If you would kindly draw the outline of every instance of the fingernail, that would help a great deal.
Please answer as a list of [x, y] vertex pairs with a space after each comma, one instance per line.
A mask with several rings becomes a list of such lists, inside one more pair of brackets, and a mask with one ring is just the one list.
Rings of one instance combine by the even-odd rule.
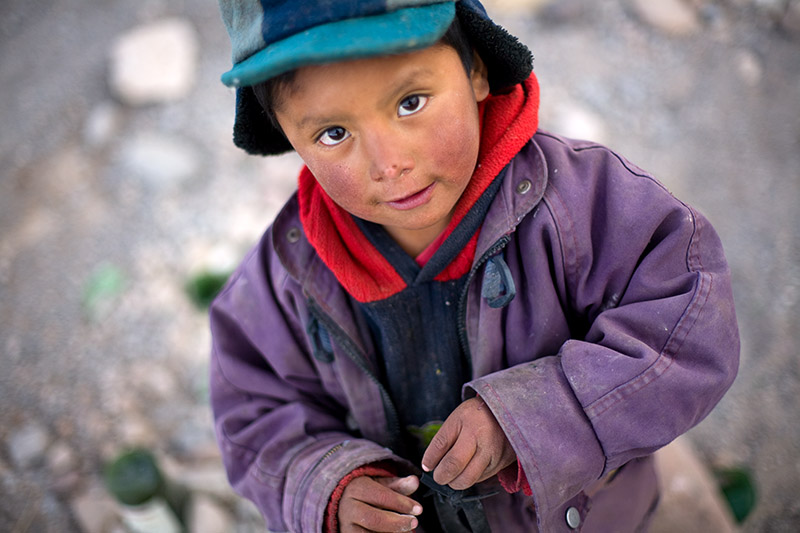
[[413, 518], [411, 522], [411, 526], [412, 530], [417, 528], [418, 526], [418, 520], [415, 518]]
[[411, 514], [415, 515], [419, 515], [422, 514], [423, 509], [422, 509], [421, 505], [415, 505], [412, 509]]
[[423, 471], [428, 472], [430, 472], [431, 469], [423, 463], [422, 466]]

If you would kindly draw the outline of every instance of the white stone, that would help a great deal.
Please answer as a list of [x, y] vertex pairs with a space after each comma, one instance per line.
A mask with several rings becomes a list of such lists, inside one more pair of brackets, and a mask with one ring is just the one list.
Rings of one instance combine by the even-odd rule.
[[158, 187], [178, 183], [195, 175], [199, 167], [197, 150], [190, 143], [180, 138], [156, 132], [144, 132], [135, 136], [122, 146], [121, 161], [125, 168], [137, 176]]
[[589, 140], [602, 143], [606, 142], [607, 134], [602, 118], [597, 114], [577, 104], [565, 101], [554, 104], [552, 112], [552, 119], [554, 123], [553, 130], [567, 137]]
[[709, 471], [697, 456], [688, 438], [684, 436], [677, 439], [654, 454], [659, 474], [661, 499], [650, 528], [651, 533], [690, 532], [699, 532], [712, 531], [720, 533], [731, 533], [736, 530], [731, 512], [726, 506]]
[[490, 15], [495, 12], [513, 13], [526, 12], [536, 12], [549, 4], [553, 4], [556, 0], [484, 0], [483, 3]]
[[759, 84], [763, 75], [763, 67], [758, 57], [752, 52], [748, 50], [740, 50], [736, 56], [736, 64], [738, 73], [744, 82], [750, 86], [755, 86]]
[[31, 466], [42, 459], [50, 443], [50, 437], [46, 429], [40, 424], [36, 422], [30, 422], [13, 433], [8, 440], [8, 452], [13, 462], [17, 467], [26, 468]]
[[204, 494], [220, 500], [234, 501], [237, 497], [233, 492], [221, 463], [215, 464], [174, 464], [163, 461], [164, 471], [168, 473], [169, 477], [196, 494]]
[[233, 519], [230, 513], [212, 499], [206, 496], [195, 494], [193, 496], [189, 511], [187, 523], [189, 533], [227, 533], [234, 530], [233, 523]]
[[113, 531], [119, 527], [118, 506], [108, 493], [101, 486], [92, 486], [85, 492], [73, 499], [70, 503], [70, 507], [82, 533], [105, 533]]
[[121, 113], [118, 105], [110, 101], [105, 101], [96, 105], [90, 112], [86, 120], [83, 133], [84, 141], [88, 146], [93, 147], [103, 146], [108, 143], [119, 129], [121, 124]]
[[179, 100], [185, 96], [193, 86], [196, 77], [198, 49], [196, 33], [188, 21], [181, 19], [166, 19], [161, 21], [136, 28], [121, 36], [112, 47], [109, 78], [109, 84], [114, 92], [124, 103], [135, 106]]
[[698, 31], [701, 27], [697, 13], [692, 7], [682, 0], [632, 0], [632, 5], [640, 17], [647, 23], [667, 33], [675, 35], [686, 35]]
[[46, 461], [47, 466], [51, 473], [58, 475], [64, 474], [76, 468], [78, 464], [76, 456], [72, 449], [68, 445], [62, 441], [58, 441], [52, 445], [47, 453]]

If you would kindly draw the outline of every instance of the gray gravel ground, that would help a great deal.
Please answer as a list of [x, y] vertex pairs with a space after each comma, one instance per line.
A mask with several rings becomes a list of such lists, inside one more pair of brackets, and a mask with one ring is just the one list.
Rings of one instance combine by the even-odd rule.
[[[240, 153], [230, 142], [234, 95], [217, 81], [229, 64], [229, 45], [214, 1], [6, 0], [0, 7], [0, 364], [0, 530], [9, 532], [112, 530], [86, 521], [107, 504], [98, 485], [102, 463], [127, 446], [144, 443], [156, 451], [171, 474], [201, 485], [236, 531], [259, 531], [252, 509], [231, 497], [221, 480], [207, 403], [207, 317], [184, 296], [185, 281], [200, 271], [229, 268], [253, 244], [292, 189], [298, 164], [295, 156], [259, 160]], [[670, 33], [634, 7], [642, 2], [620, 0], [498, 1], [487, 3], [500, 21], [532, 47], [542, 88], [542, 128], [603, 141], [661, 179], [676, 195], [704, 211], [721, 234], [732, 267], [743, 345], [740, 373], [732, 389], [709, 418], [688, 435], [708, 465], [746, 465], [754, 471], [760, 502], [742, 528], [746, 531], [796, 531], [800, 520], [800, 359], [797, 355], [800, 296], [800, 37], [798, 0], [685, 0], [696, 20]], [[181, 101], [130, 108], [113, 97], [107, 84], [108, 52], [118, 35], [138, 25], [171, 16], [187, 19], [197, 31], [200, 47], [195, 86]], [[115, 281], [104, 292], [99, 279]]]

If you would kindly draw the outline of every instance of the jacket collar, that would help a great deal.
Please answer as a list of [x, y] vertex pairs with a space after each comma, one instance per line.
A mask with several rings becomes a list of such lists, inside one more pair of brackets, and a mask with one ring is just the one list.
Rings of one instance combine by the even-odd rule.
[[500, 238], [513, 232], [526, 215], [536, 208], [542, 199], [548, 182], [548, 171], [545, 156], [534, 136], [510, 163], [500, 190], [493, 201], [482, 226], [477, 245], [474, 262], [490, 249]]

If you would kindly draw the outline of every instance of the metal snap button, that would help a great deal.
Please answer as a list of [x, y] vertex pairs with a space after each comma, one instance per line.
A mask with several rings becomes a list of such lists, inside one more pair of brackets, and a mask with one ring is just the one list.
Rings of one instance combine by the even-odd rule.
[[292, 244], [297, 242], [300, 240], [301, 234], [300, 230], [298, 228], [292, 227], [294, 228], [289, 229], [286, 235], [287, 240]]
[[572, 529], [576, 529], [580, 526], [581, 522], [581, 518], [580, 513], [576, 507], [570, 507], [566, 512], [566, 521], [568, 526]]
[[532, 186], [532, 183], [528, 180], [527, 179], [522, 181], [517, 185], [516, 190], [518, 193], [523, 195], [527, 193], [531, 190]]

